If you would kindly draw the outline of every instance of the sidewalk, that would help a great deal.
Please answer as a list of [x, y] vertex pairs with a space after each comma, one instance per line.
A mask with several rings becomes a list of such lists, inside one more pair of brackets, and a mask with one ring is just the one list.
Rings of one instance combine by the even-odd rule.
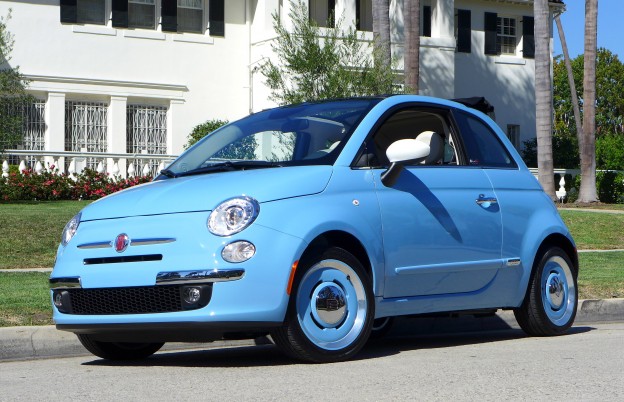
[[[56, 330], [54, 326], [9, 327], [0, 328], [0, 361], [81, 356], [90, 354], [81, 346], [74, 334], [68, 332]], [[439, 317], [397, 318], [389, 336], [405, 336], [447, 334], [465, 332], [519, 329], [512, 311], [500, 311], [495, 315], [477, 318], [473, 316]], [[603, 322], [624, 322], [624, 299], [609, 299], [605, 300], [580, 300], [575, 325], [580, 326]], [[217, 341], [210, 343], [167, 343], [162, 350], [210, 349], [215, 348], [253, 346], [259, 344], [266, 344], [268, 340], [264, 338], [253, 340]]]

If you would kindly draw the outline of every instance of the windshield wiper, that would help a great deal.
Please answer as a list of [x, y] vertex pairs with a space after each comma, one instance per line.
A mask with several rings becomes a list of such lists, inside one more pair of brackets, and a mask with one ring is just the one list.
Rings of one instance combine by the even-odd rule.
[[272, 167], [282, 167], [280, 163], [265, 161], [227, 161], [225, 162], [219, 163], [194, 169], [189, 171], [178, 173], [175, 177], [189, 176], [194, 175], [217, 172], [239, 170], [254, 169]]
[[160, 171], [160, 174], [164, 175], [170, 178], [175, 178], [179, 176], [174, 172], [169, 169], [164, 169]]

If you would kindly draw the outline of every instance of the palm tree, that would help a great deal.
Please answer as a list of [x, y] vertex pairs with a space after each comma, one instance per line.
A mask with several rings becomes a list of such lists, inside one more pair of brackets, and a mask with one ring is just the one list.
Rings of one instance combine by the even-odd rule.
[[550, 54], [549, 14], [548, 0], [534, 0], [535, 50], [535, 84], [537, 151], [538, 169], [538, 178], [545, 191], [552, 199], [556, 201], [554, 177], [554, 171], [552, 151], [552, 118], [553, 112], [552, 85], [550, 70], [551, 52]]
[[570, 88], [573, 111], [575, 120], [578, 144], [579, 144], [579, 149], [582, 149], [583, 135], [579, 104], [573, 73], [566, 40], [560, 17], [558, 14], [555, 18], [563, 53], [564, 62], [566, 69]]
[[406, 92], [418, 94], [419, 90], [419, 59], [420, 37], [420, 0], [405, 0], [404, 7], [404, 26], [405, 38], [404, 71]]
[[373, 32], [376, 59], [375, 63], [383, 63], [386, 67], [391, 65], [391, 49], [390, 26], [390, 18], [389, 16], [390, 0], [372, 0], [373, 24]]
[[596, 187], [595, 133], [596, 95], [596, 68], [597, 46], [597, 22], [598, 0], [586, 0], [585, 5], [585, 31], [584, 54], [583, 124], [583, 140], [580, 145], [581, 173], [581, 183], [579, 194], [578, 202], [584, 203], [597, 202], [598, 198]]

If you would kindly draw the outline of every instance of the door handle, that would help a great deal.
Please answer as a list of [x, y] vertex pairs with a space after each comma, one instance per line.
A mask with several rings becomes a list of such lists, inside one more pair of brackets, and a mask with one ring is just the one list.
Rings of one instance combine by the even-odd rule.
[[481, 194], [480, 194], [478, 200], [477, 198], [476, 203], [480, 206], [484, 208], [488, 208], [493, 204], [497, 204], [498, 200], [494, 197], [485, 197], [485, 195]]

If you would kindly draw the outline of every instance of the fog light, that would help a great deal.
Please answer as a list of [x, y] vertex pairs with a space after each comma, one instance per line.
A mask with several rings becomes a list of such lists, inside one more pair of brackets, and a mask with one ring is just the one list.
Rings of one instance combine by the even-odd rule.
[[256, 250], [255, 246], [251, 243], [247, 241], [236, 241], [225, 246], [221, 254], [223, 259], [228, 262], [233, 263], [238, 263], [246, 261], [253, 257], [255, 254]]
[[63, 298], [61, 293], [60, 292], [56, 292], [54, 295], [54, 305], [59, 309], [63, 307]]
[[183, 297], [185, 302], [189, 304], [194, 304], [198, 302], [200, 300], [201, 296], [201, 292], [199, 288], [195, 287], [188, 287], [183, 290], [185, 291], [184, 292]]

